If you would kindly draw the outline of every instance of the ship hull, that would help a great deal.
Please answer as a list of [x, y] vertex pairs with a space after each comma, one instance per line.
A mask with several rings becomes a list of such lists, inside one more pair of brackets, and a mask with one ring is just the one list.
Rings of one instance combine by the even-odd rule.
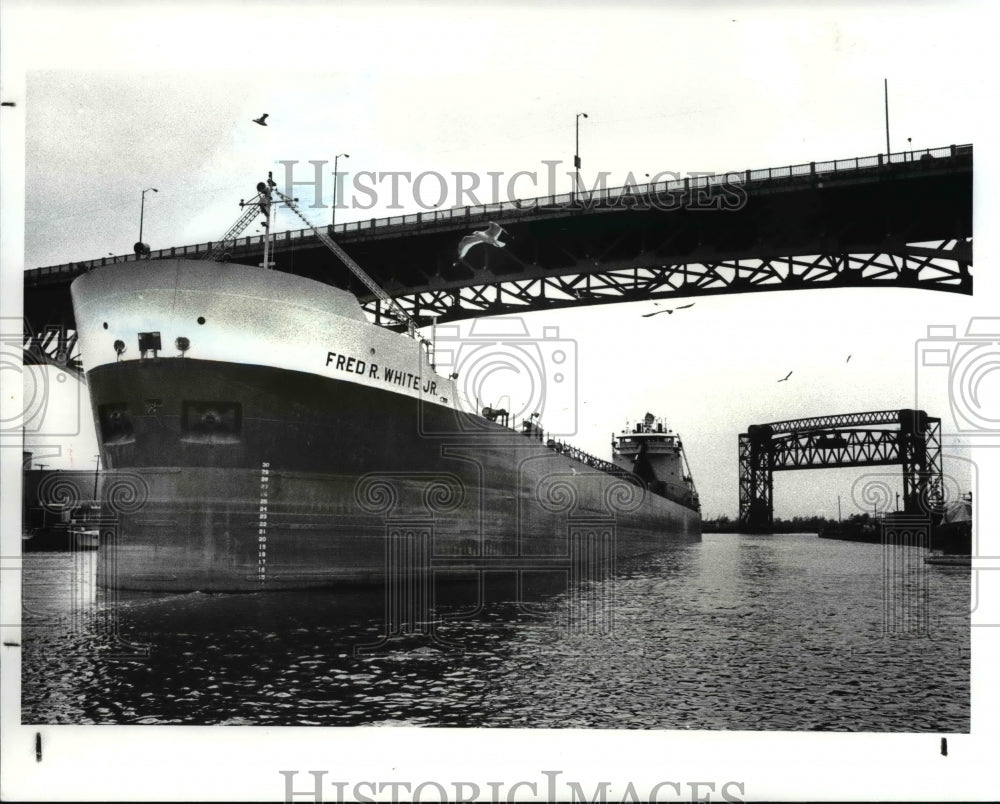
[[[326, 335], [321, 371], [229, 359], [158, 355], [103, 363], [86, 372], [106, 472], [103, 485], [105, 517], [100, 540], [100, 582], [108, 587], [168, 591], [239, 591], [398, 582], [417, 573], [445, 580], [494, 571], [592, 577], [612, 571], [618, 558], [651, 552], [670, 542], [700, 539], [699, 512], [653, 493], [622, 471], [611, 475], [538, 441], [444, 403], [455, 391], [423, 365], [376, 383], [374, 370], [339, 371], [329, 356], [343, 353], [334, 319], [316, 323]], [[113, 313], [83, 316], [101, 288], [73, 287], [79, 325], [98, 347], [113, 336], [102, 325]], [[153, 302], [146, 319], [133, 311], [130, 321], [142, 329], [170, 331], [169, 313]], [[369, 349], [362, 332], [350, 335], [356, 352], [385, 355], [390, 347], [378, 341]], [[244, 335], [233, 322], [224, 335], [227, 349]], [[405, 338], [364, 323], [376, 337]], [[208, 313], [216, 321], [225, 310]]]
[[[381, 516], [354, 502], [359, 489], [357, 477], [279, 472], [273, 475], [276, 502], [269, 504], [266, 533], [260, 530], [257, 477], [250, 471], [144, 469], [118, 475], [123, 484], [141, 483], [146, 495], [141, 510], [120, 512], [106, 524], [100, 539], [100, 584], [113, 588], [166, 591], [240, 591], [338, 586], [342, 584], [396, 582], [415, 573], [431, 573], [437, 581], [464, 580], [477, 573], [516, 573], [523, 579], [557, 573], [594, 580], [612, 573], [618, 560], [655, 551], [677, 541], [699, 539], [698, 524], [689, 512], [669, 512], [670, 502], [646, 504], [643, 514], [620, 517], [582, 507], [564, 513], [541, 510], [529, 489], [506, 495], [493, 489], [462, 484], [457, 510], [429, 517], [421, 500], [429, 491], [427, 481], [396, 477], [388, 484], [368, 487], [373, 493], [413, 500]], [[454, 485], [439, 486], [440, 493], [451, 495]]]

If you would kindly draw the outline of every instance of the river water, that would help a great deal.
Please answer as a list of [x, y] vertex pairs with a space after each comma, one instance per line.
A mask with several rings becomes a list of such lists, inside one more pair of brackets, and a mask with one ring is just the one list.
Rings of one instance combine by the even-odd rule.
[[701, 543], [674, 545], [652, 556], [620, 563], [613, 578], [553, 589], [518, 588], [512, 576], [491, 578], [485, 589], [462, 584], [441, 591], [426, 617], [401, 623], [388, 614], [381, 589], [235, 594], [114, 593], [94, 588], [96, 552], [25, 554], [23, 567], [22, 722], [29, 724], [146, 724], [369, 725], [911, 732], [968, 732], [970, 723], [970, 573], [968, 568], [923, 565], [923, 548], [822, 540], [813, 535], [706, 534]]

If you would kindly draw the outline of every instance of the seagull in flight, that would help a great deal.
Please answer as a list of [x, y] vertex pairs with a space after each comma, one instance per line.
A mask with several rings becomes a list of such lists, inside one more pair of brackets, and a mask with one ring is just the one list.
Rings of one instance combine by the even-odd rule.
[[792, 375], [793, 371], [789, 371], [787, 375], [783, 378], [778, 380], [777, 382], [783, 382], [788, 380], [791, 375]]
[[494, 222], [491, 222], [486, 230], [476, 231], [471, 234], [464, 237], [460, 240], [458, 247], [458, 258], [462, 259], [471, 248], [481, 243], [494, 246], [502, 249], [506, 244], [499, 241], [499, 235], [508, 233], [504, 229]]
[[267, 126], [266, 120], [269, 115], [265, 113], [260, 116], [262, 117], [257, 118], [252, 121], [262, 126]]
[[642, 317], [651, 317], [661, 313], [673, 314], [675, 310], [685, 309], [691, 307], [693, 307], [695, 303], [691, 303], [689, 304], [680, 306], [676, 308], [657, 311], [651, 312], [653, 313], [643, 314]]

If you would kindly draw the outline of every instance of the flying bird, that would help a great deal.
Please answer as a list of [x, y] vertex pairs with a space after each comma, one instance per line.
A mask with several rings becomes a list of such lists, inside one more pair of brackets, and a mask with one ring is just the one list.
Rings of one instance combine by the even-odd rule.
[[791, 375], [792, 375], [793, 371], [789, 371], [787, 375], [783, 378], [776, 382], [780, 382], [787, 381]]
[[651, 313], [645, 314], [641, 317], [650, 317], [662, 313], [672, 314], [676, 310], [685, 309], [694, 306], [695, 303], [691, 303], [686, 305], [680, 306], [676, 308], [668, 309], [657, 311]]
[[499, 236], [507, 231], [492, 221], [486, 230], [476, 231], [471, 234], [464, 237], [460, 240], [458, 247], [458, 258], [462, 259], [471, 248], [481, 243], [494, 246], [502, 249], [506, 244], [499, 241]]
[[266, 120], [269, 115], [265, 113], [260, 116], [262, 117], [257, 118], [252, 121], [262, 126], [267, 126]]

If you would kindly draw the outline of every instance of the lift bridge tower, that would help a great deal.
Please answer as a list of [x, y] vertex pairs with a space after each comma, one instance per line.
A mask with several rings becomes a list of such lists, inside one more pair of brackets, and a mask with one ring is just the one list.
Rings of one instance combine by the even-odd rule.
[[740, 475], [739, 521], [745, 532], [770, 533], [773, 527], [773, 472], [782, 470], [897, 465], [902, 466], [904, 494], [904, 514], [926, 515], [943, 502], [940, 420], [921, 410], [902, 409], [823, 416], [749, 426], [739, 437]]

